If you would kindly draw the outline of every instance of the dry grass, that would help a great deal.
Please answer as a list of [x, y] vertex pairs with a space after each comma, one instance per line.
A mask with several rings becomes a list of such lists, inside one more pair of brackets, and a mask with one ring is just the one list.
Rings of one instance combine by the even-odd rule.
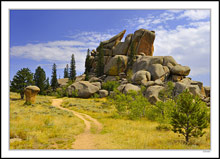
[[74, 137], [82, 132], [84, 128], [84, 125], [82, 121], [69, 112], [61, 110], [51, 106], [51, 99], [55, 97], [41, 96], [37, 96], [36, 100], [36, 104], [28, 106], [23, 104], [25, 101], [19, 99], [19, 95], [15, 93], [10, 93], [10, 149], [66, 149], [71, 148], [72, 142], [75, 140]]
[[[134, 121], [126, 119], [120, 119], [114, 118], [114, 108], [105, 104], [106, 100], [105, 98], [101, 99], [89, 99], [69, 98], [65, 98], [62, 106], [74, 110], [85, 113], [97, 119], [102, 123], [104, 127], [100, 134], [96, 136], [97, 144], [97, 149], [210, 149], [210, 127], [205, 130], [207, 132], [203, 137], [199, 138], [191, 138], [190, 142], [187, 146], [184, 141], [184, 137], [172, 132], [173, 131], [157, 130], [158, 123], [154, 122], [144, 119]], [[95, 132], [95, 128], [92, 126], [92, 132]]]
[[[187, 146], [184, 142], [184, 137], [174, 133], [171, 131], [157, 130], [158, 123], [143, 119], [134, 121], [123, 118], [117, 118], [114, 114], [114, 107], [107, 104], [105, 98], [97, 99], [63, 98], [62, 106], [79, 112], [85, 113], [95, 118], [104, 125], [101, 133], [95, 135], [96, 144], [97, 149], [210, 149], [210, 128], [206, 129], [206, 134], [200, 138], [191, 138], [190, 142]], [[84, 125], [82, 121], [69, 112], [60, 110], [51, 106], [51, 101], [52, 97], [37, 96], [37, 101], [35, 105], [31, 106], [23, 106], [24, 100], [15, 100], [19, 98], [18, 94], [12, 93], [9, 96], [14, 100], [10, 100], [10, 139], [11, 137], [10, 149], [66, 149], [70, 148], [75, 136], [83, 131]], [[92, 123], [91, 133], [97, 133], [95, 125]]]

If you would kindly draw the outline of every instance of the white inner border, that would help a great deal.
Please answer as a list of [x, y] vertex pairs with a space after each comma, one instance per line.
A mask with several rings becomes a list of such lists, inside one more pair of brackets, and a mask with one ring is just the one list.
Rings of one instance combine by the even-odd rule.
[[[143, 157], [215, 157], [219, 157], [219, 83], [219, 60], [219, 35], [219, 2], [146, 2], [134, 2], [128, 1], [130, 2], [1, 2], [2, 6], [1, 15], [2, 25], [1, 36], [1, 44], [2, 48], [1, 52], [2, 58], [1, 62], [2, 62], [1, 68], [2, 72], [2, 87], [1, 91], [2, 97], [1, 117], [2, 117], [1, 123], [2, 127], [1, 135], [1, 141], [2, 157], [76, 157], [136, 157], [134, 158]], [[9, 102], [8, 93], [9, 95], [9, 9], [211, 9], [211, 123], [211, 151], [195, 150], [82, 150], [13, 150], [9, 150]]]

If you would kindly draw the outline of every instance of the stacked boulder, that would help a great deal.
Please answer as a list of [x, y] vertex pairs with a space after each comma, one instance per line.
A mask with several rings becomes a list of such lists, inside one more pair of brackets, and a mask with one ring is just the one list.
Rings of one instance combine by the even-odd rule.
[[[91, 72], [95, 73], [98, 57], [97, 55], [99, 54], [98, 50], [100, 49], [102, 43], [102, 50], [104, 54], [104, 63], [105, 65], [104, 72], [106, 75], [115, 76], [120, 74], [120, 73], [125, 71], [127, 67], [128, 57], [131, 52], [131, 49], [135, 49], [133, 50], [139, 55], [143, 54], [147, 56], [153, 56], [154, 48], [153, 44], [154, 42], [155, 36], [155, 32], [144, 29], [140, 29], [136, 31], [135, 30], [134, 34], [129, 34], [125, 37], [125, 41], [121, 43], [121, 40], [125, 34], [126, 30], [124, 30], [115, 36], [108, 40], [104, 41], [102, 41], [96, 50], [92, 50], [90, 58], [91, 64]], [[120, 60], [120, 64], [118, 67], [117, 62], [119, 60]]]
[[[102, 97], [108, 96], [109, 92], [101, 88], [102, 84], [108, 81], [117, 81], [121, 84], [117, 89], [123, 93], [128, 93], [129, 90], [140, 91], [142, 86], [146, 87], [144, 94], [145, 97], [153, 104], [160, 100], [158, 97], [159, 92], [165, 88], [165, 84], [169, 81], [172, 81], [174, 84], [174, 95], [177, 95], [187, 89], [194, 95], [198, 95], [210, 107], [210, 87], [203, 87], [203, 83], [198, 81], [194, 81], [190, 78], [188, 76], [191, 70], [188, 66], [183, 66], [180, 64], [178, 64], [172, 56], [153, 56], [154, 48], [153, 44], [155, 39], [155, 32], [144, 29], [140, 29], [131, 34], [127, 35], [124, 42], [120, 42], [126, 31], [125, 30], [108, 40], [104, 41], [100, 43], [96, 50], [92, 50], [90, 58], [91, 64], [91, 68], [89, 74], [89, 81], [84, 81], [85, 78], [77, 78], [78, 80], [70, 86], [68, 88], [70, 95], [73, 90], [78, 90], [79, 97], [87, 98], [92, 96], [94, 93], [98, 93]], [[101, 45], [102, 43], [102, 50], [104, 54], [104, 76], [98, 77], [95, 75], [98, 56]], [[128, 75], [129, 77], [127, 70], [129, 58], [132, 48], [135, 52], [135, 57], [134, 62], [130, 69], [131, 71], [131, 76], [129, 80]]]

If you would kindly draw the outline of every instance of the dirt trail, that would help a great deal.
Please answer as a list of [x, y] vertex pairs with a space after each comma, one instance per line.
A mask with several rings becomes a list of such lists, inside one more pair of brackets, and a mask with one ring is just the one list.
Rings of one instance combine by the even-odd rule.
[[92, 134], [90, 131], [91, 129], [91, 125], [93, 122], [96, 127], [97, 131], [97, 133], [101, 131], [102, 127], [102, 124], [97, 121], [97, 120], [86, 114], [81, 113], [65, 108], [61, 107], [62, 99], [53, 99], [52, 101], [52, 105], [60, 109], [65, 110], [71, 112], [76, 116], [82, 120], [84, 121], [86, 127], [85, 128], [84, 132], [75, 137], [77, 138], [76, 139], [72, 146], [72, 149], [96, 149], [96, 146], [94, 138], [95, 138], [96, 134]]

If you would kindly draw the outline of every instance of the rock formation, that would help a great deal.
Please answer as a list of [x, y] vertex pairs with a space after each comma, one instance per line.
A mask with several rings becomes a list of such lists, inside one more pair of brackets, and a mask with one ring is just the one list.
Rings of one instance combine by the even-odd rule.
[[66, 86], [68, 84], [69, 78], [63, 78], [61, 79], [57, 79], [58, 85], [60, 87]]
[[24, 91], [24, 92], [26, 99], [26, 103], [30, 104], [34, 104], [35, 102], [36, 96], [40, 90], [39, 87], [35, 86], [27, 86]]
[[[140, 91], [143, 85], [146, 89], [144, 93], [145, 97], [153, 104], [160, 100], [158, 97], [158, 93], [164, 88], [166, 82], [171, 81], [174, 83], [174, 94], [177, 95], [187, 89], [194, 95], [198, 95], [209, 107], [210, 103], [210, 87], [203, 87], [203, 83], [198, 81], [193, 81], [191, 78], [187, 77], [190, 73], [191, 69], [187, 66], [183, 66], [180, 64], [178, 64], [172, 56], [153, 56], [154, 48], [155, 32], [144, 29], [140, 29], [131, 34], [127, 35], [124, 42], [120, 42], [127, 30], [124, 30], [115, 36], [106, 41], [102, 41], [96, 50], [92, 50], [89, 58], [91, 67], [89, 74], [89, 81], [84, 81], [85, 78], [76, 78], [80, 80], [78, 80], [70, 86], [68, 88], [70, 95], [72, 90], [78, 90], [79, 96], [85, 98], [92, 96], [92, 94], [97, 93], [102, 97], [108, 96], [109, 95], [107, 91], [102, 89], [101, 84], [110, 81], [117, 81], [121, 84], [119, 85], [118, 90], [126, 94], [129, 90]], [[99, 51], [102, 44], [102, 50], [104, 54], [104, 75], [100, 77], [96, 77], [96, 69]], [[134, 60], [132, 66], [128, 66], [128, 63], [132, 48], [135, 54]], [[130, 71], [130, 78], [129, 75], [128, 68]]]

